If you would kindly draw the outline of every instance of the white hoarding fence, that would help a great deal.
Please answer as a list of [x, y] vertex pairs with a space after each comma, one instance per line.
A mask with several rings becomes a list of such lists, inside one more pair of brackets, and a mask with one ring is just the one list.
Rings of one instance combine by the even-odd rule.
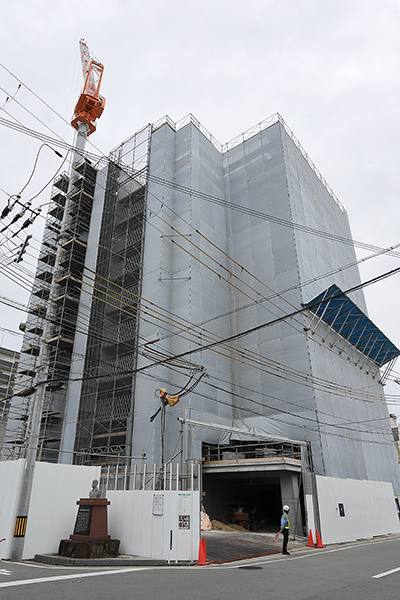
[[200, 528], [200, 464], [190, 463], [185, 470], [181, 470], [179, 464], [170, 464], [160, 468], [155, 464], [151, 470], [145, 465], [136, 465], [131, 469], [124, 467], [104, 467], [101, 478], [101, 488], [106, 489], [106, 496], [111, 502], [109, 510], [109, 530], [112, 537], [121, 540], [120, 553], [174, 562], [183, 561], [197, 561], [198, 555]]
[[316, 482], [320, 523], [322, 540], [324, 544], [348, 542], [364, 538], [400, 532], [400, 523], [392, 484], [388, 482], [363, 480], [344, 479], [316, 476]]
[[[124, 554], [171, 561], [197, 561], [200, 526], [200, 464], [190, 464], [184, 472], [179, 465], [168, 465], [160, 470], [156, 465], [150, 470], [144, 465], [134, 467], [132, 472], [124, 467], [105, 467], [100, 477], [100, 466], [78, 466], [36, 462], [30, 505], [25, 535], [23, 559], [31, 559], [37, 554], [57, 554], [60, 540], [67, 539], [73, 531], [77, 510], [76, 501], [89, 495], [92, 479], [100, 479], [101, 486], [111, 503], [108, 509], [108, 532], [111, 537], [121, 541], [120, 552]], [[16, 519], [16, 505], [25, 459], [0, 462], [0, 539], [6, 538], [0, 545], [0, 558], [10, 559], [10, 542], [13, 538]]]
[[[73, 530], [77, 510], [76, 501], [83, 497], [87, 497], [91, 487], [91, 480], [99, 478], [101, 468], [92, 466], [77, 466], [40, 462], [36, 462], [29, 509], [26, 525], [23, 555], [23, 559], [31, 559], [37, 554], [52, 554], [57, 553], [60, 541], [69, 537]], [[15, 533], [15, 528], [17, 517], [17, 502], [21, 481], [22, 472], [25, 467], [25, 459], [0, 461], [0, 539], [7, 538], [0, 544], [0, 558], [10, 559], [11, 542]]]

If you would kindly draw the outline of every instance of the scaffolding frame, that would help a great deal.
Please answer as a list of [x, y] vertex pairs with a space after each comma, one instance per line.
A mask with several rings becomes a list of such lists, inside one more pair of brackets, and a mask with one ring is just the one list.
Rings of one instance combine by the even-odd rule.
[[[86, 463], [111, 464], [115, 462], [115, 454], [124, 456], [126, 461], [130, 461], [133, 423], [135, 379], [133, 372], [136, 366], [138, 341], [137, 335], [142, 273], [147, 197], [147, 179], [150, 149], [151, 129], [146, 127], [124, 142], [111, 153], [108, 170], [97, 261], [94, 277], [94, 289], [84, 370], [88, 377], [83, 383], [77, 425], [75, 448], [76, 456], [87, 455]], [[122, 167], [129, 162], [129, 173]], [[97, 453], [96, 461], [92, 456]]]

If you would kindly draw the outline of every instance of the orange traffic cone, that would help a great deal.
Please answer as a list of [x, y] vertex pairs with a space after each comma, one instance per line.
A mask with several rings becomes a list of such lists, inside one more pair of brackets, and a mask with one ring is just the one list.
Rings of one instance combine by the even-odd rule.
[[325, 547], [322, 543], [322, 542], [318, 529], [316, 531], [317, 543], [316, 548], [325, 548]]
[[198, 562], [197, 564], [201, 566], [206, 564], [206, 560], [205, 543], [203, 544], [203, 540], [205, 542], [205, 538], [202, 539], [204, 540], [200, 539], [199, 546], [199, 553]]
[[314, 548], [315, 546], [313, 540], [312, 532], [310, 528], [309, 533], [308, 543], [307, 546], [312, 547]]
[[207, 538], [203, 537], [203, 545], [204, 559], [207, 565], [210, 562], [207, 560], [206, 545], [206, 539]]

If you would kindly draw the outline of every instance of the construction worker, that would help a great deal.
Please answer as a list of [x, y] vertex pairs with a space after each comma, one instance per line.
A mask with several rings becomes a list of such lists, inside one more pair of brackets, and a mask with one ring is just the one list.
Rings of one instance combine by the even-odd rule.
[[284, 504], [283, 509], [283, 513], [281, 519], [281, 528], [277, 535], [276, 535], [274, 539], [275, 541], [278, 537], [281, 532], [283, 536], [283, 540], [282, 555], [291, 555], [287, 550], [288, 541], [289, 537], [290, 523], [288, 515], [290, 510], [290, 507]]

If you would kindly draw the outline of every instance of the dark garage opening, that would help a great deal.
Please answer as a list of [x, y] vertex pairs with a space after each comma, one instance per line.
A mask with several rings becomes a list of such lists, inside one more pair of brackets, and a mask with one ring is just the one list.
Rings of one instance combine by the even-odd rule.
[[264, 473], [226, 473], [210, 474], [204, 473], [203, 478], [203, 502], [205, 509], [211, 520], [216, 520], [226, 524], [231, 524], [235, 522], [233, 515], [241, 510], [250, 517], [246, 526], [250, 531], [265, 532], [279, 531], [282, 504], [281, 499], [281, 491], [279, 477], [268, 476]]

